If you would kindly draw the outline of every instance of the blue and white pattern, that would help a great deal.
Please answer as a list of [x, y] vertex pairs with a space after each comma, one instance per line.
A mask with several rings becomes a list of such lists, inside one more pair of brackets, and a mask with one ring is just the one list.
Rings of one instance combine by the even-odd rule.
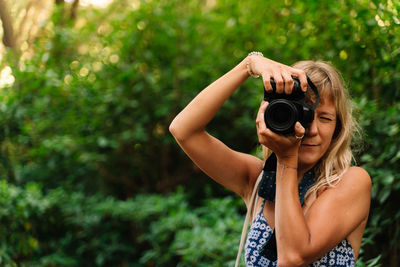
[[[273, 267], [277, 266], [277, 262], [271, 261], [260, 255], [260, 253], [264, 245], [272, 235], [273, 231], [268, 224], [262, 212], [265, 200], [263, 200], [260, 210], [253, 221], [249, 232], [247, 238], [245, 246], [245, 261], [247, 267], [253, 266], [256, 267]], [[317, 267], [337, 267], [341, 266], [350, 267], [355, 267], [355, 258], [353, 250], [346, 238], [324, 256], [310, 265], [308, 266]]]

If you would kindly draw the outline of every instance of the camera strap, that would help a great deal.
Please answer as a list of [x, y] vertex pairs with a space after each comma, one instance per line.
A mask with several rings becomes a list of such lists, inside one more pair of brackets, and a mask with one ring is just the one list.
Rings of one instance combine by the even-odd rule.
[[[262, 178], [258, 190], [258, 195], [263, 198], [271, 202], [275, 202], [276, 188], [276, 171], [277, 159], [275, 153], [272, 153], [266, 162], [263, 169]], [[303, 205], [304, 203], [304, 198], [308, 190], [314, 183], [314, 167], [312, 169], [306, 172], [298, 185], [298, 189], [300, 204]]]
[[[275, 202], [276, 186], [276, 170], [277, 160], [276, 155], [272, 153], [265, 163], [262, 174], [262, 179], [259, 186], [257, 195], [268, 201]], [[277, 247], [276, 243], [275, 228], [270, 237], [264, 245], [259, 252], [262, 256], [274, 262], [277, 260]], [[314, 185], [314, 167], [312, 169], [306, 172], [303, 177], [298, 186], [298, 190], [300, 203], [302, 206], [304, 203], [304, 198], [306, 193], [310, 187]]]
[[313, 110], [315, 110], [320, 101], [320, 98], [317, 88], [308, 76], [307, 74], [307, 82], [308, 84], [314, 92], [316, 96], [316, 100], [312, 107], [310, 108]]

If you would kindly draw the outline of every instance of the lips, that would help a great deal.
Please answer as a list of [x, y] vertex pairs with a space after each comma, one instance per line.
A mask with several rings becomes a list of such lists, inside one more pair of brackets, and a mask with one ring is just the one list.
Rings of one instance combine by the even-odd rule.
[[305, 143], [301, 144], [303, 146], [312, 147], [319, 146], [316, 144], [303, 144]]

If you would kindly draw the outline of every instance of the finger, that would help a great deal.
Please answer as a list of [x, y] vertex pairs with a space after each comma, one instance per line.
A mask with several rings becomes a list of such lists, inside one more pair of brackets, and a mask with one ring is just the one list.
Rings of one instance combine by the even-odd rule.
[[282, 73], [282, 77], [284, 78], [284, 92], [287, 94], [291, 94], [294, 86], [294, 82], [291, 75], [290, 74], [285, 72], [286, 73]]
[[276, 93], [281, 94], [283, 93], [284, 89], [284, 81], [281, 73], [275, 72], [274, 71], [273, 76], [276, 86]]
[[265, 90], [270, 93], [274, 90], [273, 89], [271, 85], [270, 80], [271, 77], [269, 73], [263, 73], [262, 76]]
[[268, 147], [270, 142], [275, 142], [274, 139], [274, 134], [271, 130], [266, 127], [265, 122], [264, 124], [260, 124], [259, 128], [257, 130], [258, 139], [259, 143], [264, 145]]
[[298, 137], [304, 137], [305, 132], [305, 128], [302, 126], [300, 122], [296, 122], [294, 129], [295, 131], [295, 137], [300, 140], [301, 139], [303, 139]]
[[271, 145], [275, 145], [282, 141], [282, 138], [286, 139], [288, 137], [284, 137], [272, 131], [271, 129], [267, 128], [265, 124], [264, 125], [259, 127], [257, 132], [259, 143], [264, 145], [268, 147], [271, 147]]
[[307, 78], [306, 74], [303, 70], [299, 69], [297, 69], [293, 68], [293, 74], [299, 79], [302, 91], [305, 92], [306, 92], [307, 88]]
[[257, 127], [261, 127], [263, 123], [264, 124], [265, 124], [264, 115], [266, 109], [268, 105], [268, 102], [266, 101], [262, 101], [259, 109], [258, 112], [256, 120]]

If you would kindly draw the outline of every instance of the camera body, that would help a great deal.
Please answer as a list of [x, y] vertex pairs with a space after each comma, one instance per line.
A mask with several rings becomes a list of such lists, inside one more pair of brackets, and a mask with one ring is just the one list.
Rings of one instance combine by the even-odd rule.
[[298, 120], [306, 130], [314, 119], [314, 111], [320, 100], [317, 88], [307, 76], [307, 80], [308, 84], [316, 95], [316, 101], [312, 106], [308, 105], [305, 100], [305, 94], [302, 90], [298, 78], [292, 76], [294, 83], [294, 87], [291, 94], [286, 94], [284, 93], [280, 94], [276, 93], [276, 84], [272, 77], [270, 81], [273, 91], [269, 93], [264, 89], [264, 100], [270, 102], [264, 114], [265, 123], [269, 129], [276, 133], [283, 135], [294, 134], [294, 125]]

